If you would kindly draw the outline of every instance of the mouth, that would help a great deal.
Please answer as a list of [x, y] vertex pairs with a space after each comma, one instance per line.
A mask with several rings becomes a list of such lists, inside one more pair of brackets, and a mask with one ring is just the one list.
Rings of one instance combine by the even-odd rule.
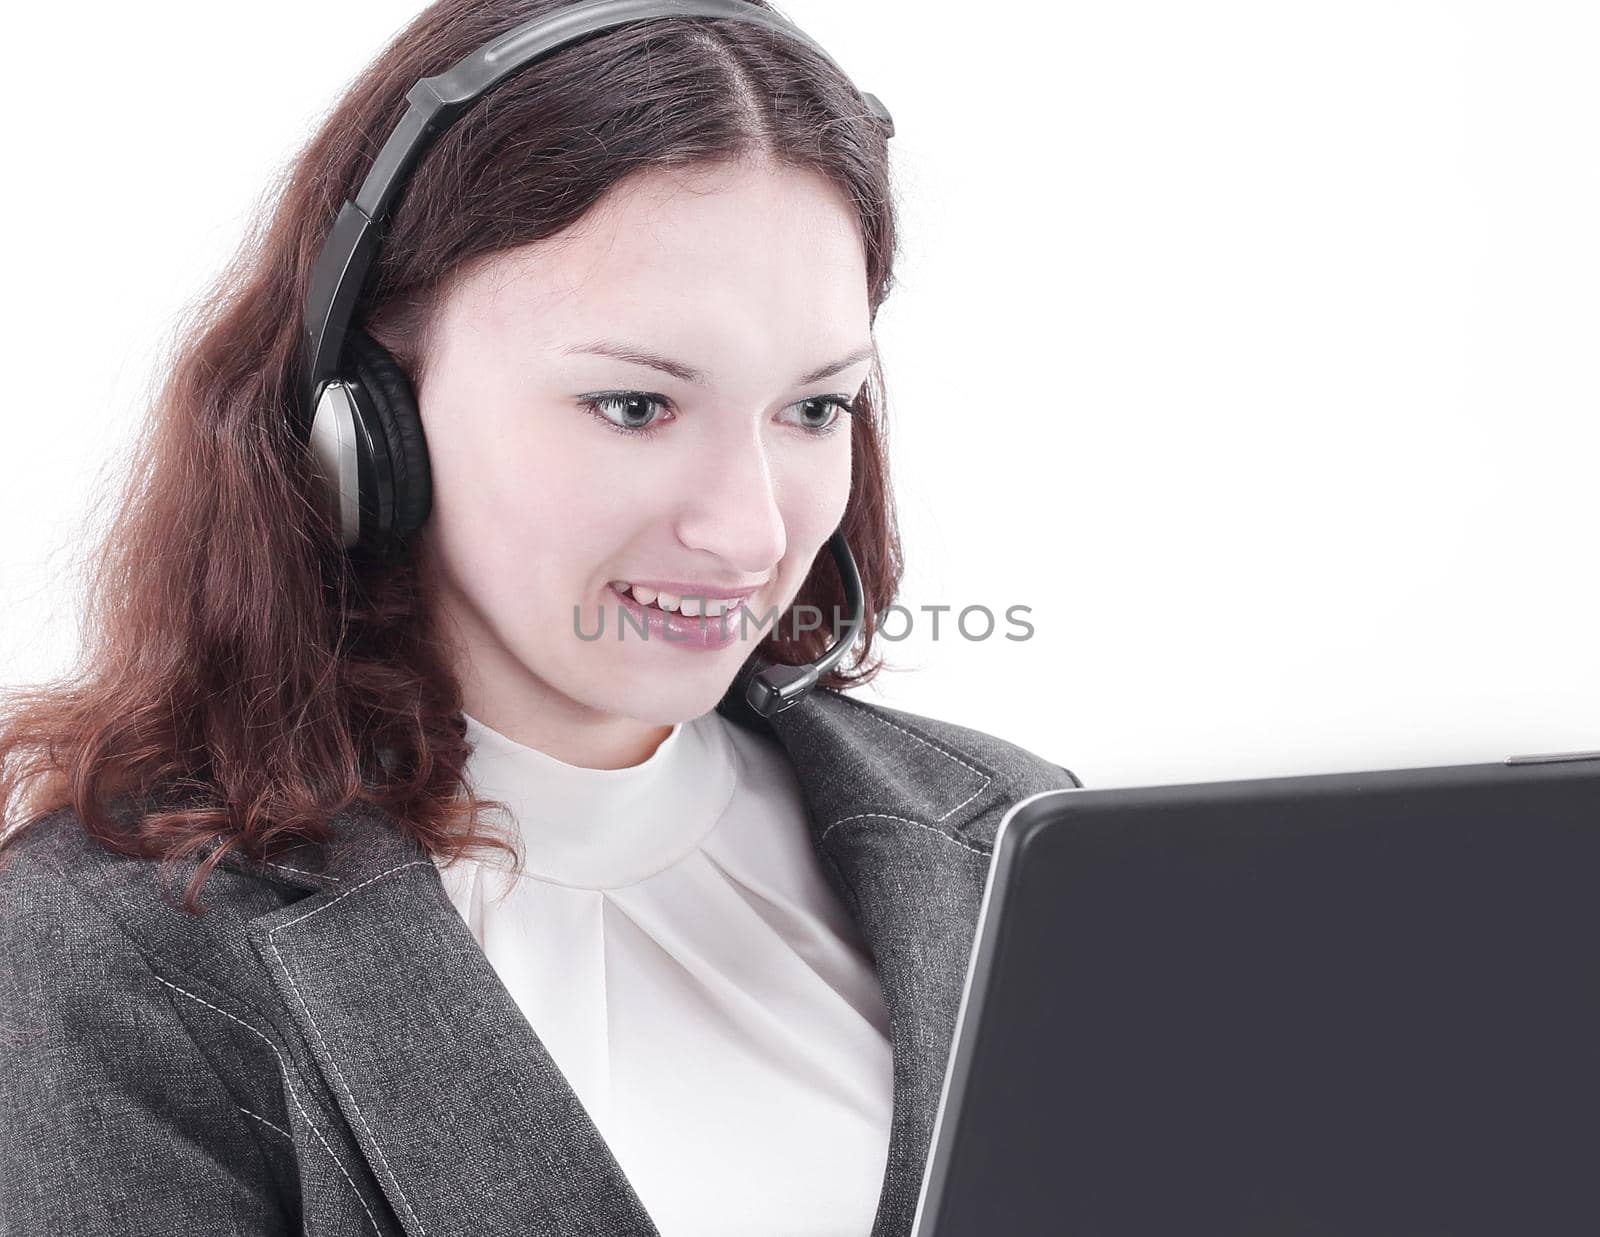
[[[686, 613], [681, 609], [664, 608], [659, 597], [643, 603], [632, 587], [618, 581], [608, 584], [607, 590], [621, 608], [632, 616], [628, 623], [618, 620], [617, 638], [625, 638], [624, 627], [635, 638], [688, 650], [716, 651], [737, 644], [745, 635], [747, 610], [744, 598], [716, 599], [732, 601], [729, 609], [718, 608], [718, 613]], [[685, 600], [668, 595], [665, 599], [668, 603]]]
[[609, 581], [609, 588], [624, 599], [633, 601], [642, 608], [688, 619], [704, 618], [713, 622], [725, 615], [736, 617], [736, 611], [747, 603], [756, 590], [752, 589], [733, 591], [721, 597], [711, 592], [678, 594], [665, 590], [634, 584], [621, 580]]

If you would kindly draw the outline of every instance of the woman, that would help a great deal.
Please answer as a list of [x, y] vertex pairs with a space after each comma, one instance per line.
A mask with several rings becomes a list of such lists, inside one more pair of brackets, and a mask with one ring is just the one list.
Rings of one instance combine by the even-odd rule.
[[[177, 356], [97, 580], [91, 661], [72, 684], [18, 696], [3, 737], [7, 831], [0, 857], [4, 1069], [0, 1069], [0, 1219], [19, 1232], [906, 1234], [910, 1228], [995, 830], [1011, 803], [1076, 778], [1002, 739], [842, 695], [877, 672], [873, 620], [894, 598], [901, 569], [883, 447], [882, 382], [870, 330], [890, 283], [894, 232], [882, 121], [826, 56], [794, 36], [741, 17], [674, 16], [614, 25], [549, 53], [449, 127], [409, 173], [345, 344], [362, 380], [416, 406], [393, 511], [416, 525], [377, 556], [352, 553], [330, 459], [307, 449], [300, 384], [302, 306], [316, 301], [316, 255], [418, 83], [560, 4], [447, 0], [426, 10], [370, 65], [294, 164], [259, 240], [240, 255]], [[748, 669], [816, 663], [849, 606], [824, 549], [838, 532], [858, 568], [865, 613], [851, 661], [768, 717], [747, 702]], [[807, 610], [836, 617], [822, 629], [788, 619]]]

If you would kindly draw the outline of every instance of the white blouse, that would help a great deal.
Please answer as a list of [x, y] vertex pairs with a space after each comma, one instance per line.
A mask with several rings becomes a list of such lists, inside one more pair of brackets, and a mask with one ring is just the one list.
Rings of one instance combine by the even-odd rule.
[[[604, 770], [574, 766], [511, 740], [467, 715], [468, 779], [479, 797], [503, 800], [511, 809], [525, 859], [523, 878], [510, 887], [509, 860], [494, 851], [440, 870], [449, 897], [600, 1131], [663, 1237], [861, 1237], [869, 1231], [886, 1167], [892, 1080], [888, 1017], [870, 956], [852, 918], [828, 885], [809, 841], [798, 781], [783, 749], [712, 712], [674, 726], [650, 758], [631, 768]], [[484, 824], [505, 824], [491, 811]]]

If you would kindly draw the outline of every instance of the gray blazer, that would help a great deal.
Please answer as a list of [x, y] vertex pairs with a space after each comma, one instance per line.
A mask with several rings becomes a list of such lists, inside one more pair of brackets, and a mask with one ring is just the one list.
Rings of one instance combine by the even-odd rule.
[[[601, 1135], [449, 901], [431, 858], [379, 811], [361, 804], [333, 818], [335, 846], [299, 848], [266, 863], [230, 854], [202, 889], [203, 916], [186, 916], [152, 879], [156, 863], [113, 855], [86, 838], [70, 808], [54, 813], [21, 840], [0, 871], [0, 1233], [76, 1237], [313, 1233], [332, 1237], [566, 1234], [650, 1237], [658, 1232]], [[1069, 770], [975, 730], [819, 689], [766, 722], [724, 701], [718, 711], [781, 742], [801, 780], [814, 853], [868, 943], [892, 1021], [893, 1111], [887, 1166], [870, 1237], [904, 1237], [910, 1230], [995, 834], [1004, 811], [1028, 794], [1081, 784]]]

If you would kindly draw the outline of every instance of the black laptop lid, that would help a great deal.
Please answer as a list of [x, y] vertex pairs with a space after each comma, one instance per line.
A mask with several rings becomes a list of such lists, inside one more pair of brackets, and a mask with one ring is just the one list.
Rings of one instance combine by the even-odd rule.
[[1600, 1233], [1600, 759], [1527, 758], [1523, 762], [1138, 788], [1047, 792], [1012, 809], [997, 845], [918, 1217], [917, 1237], [1203, 1234], [1351, 1237]]

